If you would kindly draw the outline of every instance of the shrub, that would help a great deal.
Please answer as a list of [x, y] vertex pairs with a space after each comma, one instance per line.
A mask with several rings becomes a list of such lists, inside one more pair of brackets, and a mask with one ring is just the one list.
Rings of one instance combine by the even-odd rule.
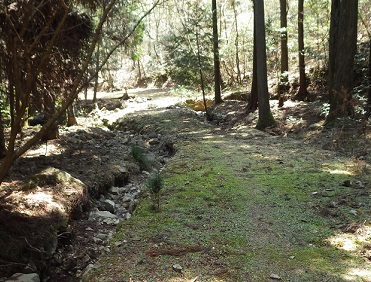
[[163, 185], [163, 179], [160, 174], [161, 173], [157, 172], [153, 174], [148, 178], [146, 185], [149, 190], [150, 195], [153, 202], [153, 206], [154, 210], [159, 210], [160, 208], [160, 190], [162, 189]]
[[138, 162], [140, 170], [142, 171], [143, 170], [149, 171], [151, 169], [151, 165], [149, 160], [148, 155], [145, 149], [137, 145], [132, 145], [132, 149], [131, 152], [134, 159]]

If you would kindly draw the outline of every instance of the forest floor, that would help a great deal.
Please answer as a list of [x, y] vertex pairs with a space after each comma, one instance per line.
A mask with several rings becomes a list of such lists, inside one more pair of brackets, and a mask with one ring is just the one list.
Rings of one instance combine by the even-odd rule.
[[[78, 127], [61, 132], [61, 140], [50, 144], [44, 157], [32, 157], [46, 149], [41, 146], [28, 153], [12, 171], [12, 176], [3, 185], [10, 194], [26, 183], [30, 176], [45, 166], [54, 166], [66, 171], [91, 186], [112, 174], [112, 168], [128, 160], [125, 149], [112, 149], [104, 146], [120, 132], [140, 132], [144, 137], [155, 134], [170, 136], [174, 142], [175, 153], [160, 170], [164, 181], [160, 199], [160, 211], [154, 212], [150, 198], [145, 193], [132, 218], [119, 223], [114, 236], [109, 243], [109, 251], [99, 257], [83, 281], [275, 281], [371, 281], [371, 184], [370, 171], [371, 129], [368, 121], [345, 120], [331, 128], [323, 127], [322, 102], [287, 102], [283, 108], [271, 107], [278, 125], [263, 132], [255, 129], [257, 114], [245, 115], [246, 101], [226, 101], [213, 110], [215, 121], [207, 123], [203, 115], [183, 106], [186, 97], [176, 96], [173, 92], [144, 90], [135, 94], [137, 101], [120, 111], [110, 107], [122, 93], [117, 93], [100, 101], [106, 109], [81, 121]], [[60, 153], [62, 145], [74, 144], [72, 151]], [[81, 134], [85, 136], [83, 145], [75, 140]], [[110, 169], [101, 165], [110, 162]], [[0, 195], [0, 199], [6, 199], [9, 195]], [[124, 114], [124, 119], [115, 121]], [[94, 142], [98, 139], [101, 146]]]

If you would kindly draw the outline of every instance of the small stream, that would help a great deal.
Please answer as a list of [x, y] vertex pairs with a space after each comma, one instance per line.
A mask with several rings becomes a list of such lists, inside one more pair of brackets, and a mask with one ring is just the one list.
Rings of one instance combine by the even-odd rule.
[[[90, 270], [95, 267], [95, 263], [101, 254], [110, 252], [109, 240], [115, 235], [116, 227], [121, 221], [130, 219], [135, 208], [139, 201], [141, 190], [143, 185], [139, 183], [128, 183], [122, 187], [112, 187], [105, 195], [101, 194], [100, 198], [92, 201], [93, 205], [91, 211], [82, 219], [71, 222], [69, 231], [60, 235], [59, 245], [53, 257], [50, 261], [47, 269], [42, 274], [41, 281], [65, 281], [71, 282], [80, 281], [83, 276]], [[147, 177], [147, 173], [143, 173], [140, 178], [143, 180]]]

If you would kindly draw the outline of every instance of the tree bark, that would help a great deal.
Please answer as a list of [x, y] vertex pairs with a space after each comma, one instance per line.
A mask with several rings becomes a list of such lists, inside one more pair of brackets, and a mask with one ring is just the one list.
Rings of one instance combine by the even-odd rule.
[[96, 60], [95, 70], [96, 74], [94, 78], [93, 98], [93, 100], [92, 100], [96, 108], [97, 106], [97, 94], [99, 83], [99, 75], [100, 57], [100, 47], [101, 39], [99, 39], [97, 43]]
[[2, 115], [0, 110], [0, 158], [4, 158], [6, 155], [6, 149], [5, 140], [3, 124], [3, 120]]
[[[12, 78], [14, 84], [14, 88], [18, 90], [14, 98], [14, 112], [16, 113], [12, 122], [10, 136], [6, 155], [0, 167], [0, 183], [4, 180], [14, 162], [41, 139], [57, 120], [67, 109], [70, 104], [72, 104], [77, 95], [82, 89], [81, 82], [87, 69], [94, 50], [97, 43], [100, 32], [109, 12], [117, 0], [111, 0], [104, 12], [97, 27], [85, 60], [82, 65], [81, 70], [78, 74], [73, 83], [73, 85], [66, 98], [66, 102], [29, 140], [19, 148], [15, 149], [15, 143], [18, 130], [23, 118], [29, 102], [28, 98], [33, 88], [36, 78], [39, 73], [36, 73], [47, 61], [52, 50], [55, 40], [60, 33], [65, 21], [62, 19], [54, 33], [52, 39], [42, 55], [37, 67], [32, 69], [23, 79], [19, 76], [20, 72], [18, 67], [20, 64], [16, 61], [18, 58], [16, 52], [12, 57], [13, 63], [11, 66], [13, 72], [17, 78]], [[66, 9], [66, 14], [69, 12]], [[22, 81], [25, 81], [24, 86]], [[30, 71], [28, 68], [26, 71]]]
[[247, 107], [246, 112], [249, 113], [255, 112], [258, 108], [258, 98], [257, 79], [257, 65], [256, 46], [256, 28], [255, 21], [254, 19], [254, 23], [253, 48], [253, 73], [251, 91], [251, 95], [250, 95]]
[[307, 84], [306, 80], [305, 63], [304, 39], [304, 0], [299, 0], [298, 7], [298, 45], [299, 67], [299, 88], [298, 92], [295, 97], [295, 100], [299, 100], [304, 101], [308, 98]]
[[282, 107], [284, 103], [284, 95], [288, 92], [289, 88], [288, 67], [288, 46], [287, 23], [287, 4], [286, 0], [280, 0], [280, 12], [281, 34], [281, 70], [279, 86], [278, 92], [279, 98], [279, 107]]
[[235, 56], [237, 73], [237, 82], [240, 84], [242, 84], [242, 80], [240, 67], [239, 50], [239, 40], [238, 21], [238, 17], [236, 6], [236, 0], [232, 0], [232, 4], [234, 15], [235, 26], [236, 32], [235, 42], [236, 54]]
[[337, 118], [351, 116], [355, 113], [351, 102], [353, 87], [353, 80], [354, 58], [356, 50], [357, 37], [358, 1], [350, 0], [332, 0], [330, 32], [329, 61], [329, 92], [330, 112], [326, 120], [326, 123], [330, 122]]
[[368, 93], [368, 114], [371, 115], [371, 40], [370, 38], [369, 45], [369, 53], [368, 70], [368, 80], [369, 84]]
[[67, 126], [71, 126], [79, 124], [77, 122], [77, 121], [74, 111], [73, 104], [72, 104], [68, 107], [67, 112]]
[[267, 76], [266, 51], [265, 27], [264, 8], [264, 0], [254, 0], [254, 18], [256, 29], [256, 40], [257, 70], [257, 79], [258, 99], [259, 117], [257, 125], [257, 129], [263, 130], [267, 127], [276, 125], [274, 119], [270, 109]]
[[220, 67], [219, 48], [218, 41], [219, 41], [218, 37], [217, 16], [217, 9], [216, 0], [212, 0], [212, 8], [213, 30], [213, 46], [214, 60], [215, 92], [215, 104], [219, 104], [223, 102], [221, 96], [221, 80]]

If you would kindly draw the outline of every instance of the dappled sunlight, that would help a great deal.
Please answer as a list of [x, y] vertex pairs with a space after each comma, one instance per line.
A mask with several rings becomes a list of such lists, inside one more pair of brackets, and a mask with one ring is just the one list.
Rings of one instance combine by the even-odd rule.
[[353, 174], [349, 171], [345, 170], [336, 169], [334, 170], [329, 170], [329, 173], [332, 174], [340, 174], [347, 175], [351, 175]]
[[338, 234], [332, 237], [328, 240], [330, 244], [338, 249], [341, 249], [347, 251], [356, 251], [357, 249], [357, 243], [355, 240], [354, 236], [350, 234], [346, 234], [342, 233], [343, 234]]
[[352, 165], [341, 163], [340, 159], [338, 163], [323, 163], [322, 166], [322, 171], [327, 172], [328, 172], [331, 174], [349, 175], [353, 175], [353, 172], [351, 171]]
[[75, 205], [79, 204], [85, 192], [85, 185], [79, 180], [74, 178], [68, 173], [52, 168], [48, 168], [37, 174], [28, 182], [22, 185], [17, 189], [6, 195], [7, 208], [10, 212], [22, 214], [30, 216], [41, 217], [52, 213], [65, 214], [69, 211], [75, 208]]
[[55, 201], [53, 195], [43, 192], [40, 191], [26, 195], [23, 197], [24, 203], [21, 203], [19, 207], [20, 207], [22, 213], [24, 213], [30, 215], [30, 210], [26, 208], [27, 206], [40, 207], [41, 207], [47, 211], [48, 210], [52, 210], [57, 209], [60, 211], [64, 212], [65, 210], [64, 206], [59, 203]]
[[[218, 144], [225, 144], [225, 141], [224, 140], [219, 138], [215, 138], [215, 135], [210, 133], [206, 133], [205, 131], [205, 133], [201, 138], [210, 142]], [[201, 132], [203, 131], [198, 131]]]
[[347, 273], [343, 275], [343, 278], [348, 281], [371, 281], [371, 269], [357, 268], [353, 268], [349, 270], [348, 271]]
[[[328, 238], [327, 242], [332, 246], [336, 248], [353, 254], [357, 257], [361, 256], [359, 259], [369, 260], [371, 252], [371, 246], [370, 242], [371, 236], [371, 227], [364, 224], [357, 225], [355, 224], [350, 224], [346, 229], [347, 233], [342, 232], [334, 235]], [[351, 267], [343, 273], [343, 278], [349, 281], [371, 281], [371, 266], [367, 269], [364, 267]], [[370, 264], [362, 264], [366, 266]]]
[[36, 148], [30, 149], [27, 153], [26, 157], [38, 157], [44, 155], [44, 156], [53, 155], [60, 155], [64, 153], [66, 149], [62, 147], [57, 144], [44, 143]]
[[365, 248], [371, 248], [370, 242], [371, 236], [371, 227], [364, 224], [357, 225], [355, 224], [350, 224], [346, 229], [348, 233], [342, 232], [338, 233], [334, 235], [327, 240], [331, 245], [339, 249], [347, 251], [357, 251], [357, 250], [361, 251]]
[[[170, 278], [165, 281], [172, 282], [191, 282], [202, 281], [201, 278], [203, 277], [196, 276], [193, 278], [179, 278], [181, 277], [174, 278]], [[227, 280], [215, 278], [211, 279], [206, 280], [208, 281], [213, 282], [226, 282]], [[131, 282], [135, 282], [134, 280]]]

